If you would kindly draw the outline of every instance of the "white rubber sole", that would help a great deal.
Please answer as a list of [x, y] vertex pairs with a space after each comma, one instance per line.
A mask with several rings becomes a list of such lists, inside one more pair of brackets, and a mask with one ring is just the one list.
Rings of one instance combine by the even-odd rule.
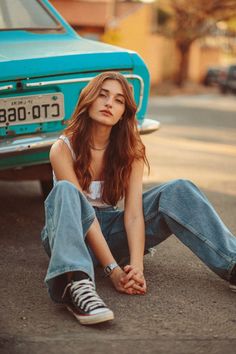
[[236, 292], [236, 285], [230, 284], [229, 283], [229, 287], [231, 291]]
[[82, 325], [91, 325], [100, 323], [112, 320], [114, 319], [114, 314], [111, 310], [107, 310], [103, 312], [99, 313], [95, 315], [80, 315], [73, 311], [73, 310], [70, 306], [66, 306], [69, 312], [71, 312]]

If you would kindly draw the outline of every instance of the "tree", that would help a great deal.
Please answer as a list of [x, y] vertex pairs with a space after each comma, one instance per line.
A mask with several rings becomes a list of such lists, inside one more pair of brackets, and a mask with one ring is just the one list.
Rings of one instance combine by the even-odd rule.
[[175, 40], [176, 46], [180, 54], [180, 64], [179, 69], [176, 75], [176, 82], [180, 87], [187, 77], [190, 47], [195, 40], [210, 34], [218, 21], [225, 21], [235, 17], [236, 11], [236, 0], [157, 0], [158, 18], [158, 32], [163, 35], [171, 38]]

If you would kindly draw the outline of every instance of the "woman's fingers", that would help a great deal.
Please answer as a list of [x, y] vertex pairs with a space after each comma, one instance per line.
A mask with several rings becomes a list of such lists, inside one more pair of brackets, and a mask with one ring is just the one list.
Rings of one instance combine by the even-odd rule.
[[137, 290], [133, 288], [128, 288], [130, 289], [124, 289], [124, 290], [123, 292], [129, 295], [144, 295], [144, 292], [142, 291]]
[[134, 269], [130, 269], [132, 270], [128, 271], [127, 275], [123, 277], [123, 282], [126, 283], [130, 281], [133, 277], [137, 275], [137, 271]]
[[142, 285], [144, 284], [144, 277], [142, 273], [138, 273], [134, 270], [131, 270], [127, 275], [123, 277], [121, 281], [122, 281], [123, 284], [126, 284], [132, 279], [136, 282]]
[[135, 294], [136, 290], [132, 288], [125, 289], [122, 285], [119, 289], [119, 291], [126, 294], [131, 295]]
[[139, 284], [133, 279], [128, 280], [128, 282], [121, 281], [126, 277], [126, 273], [120, 269], [121, 270], [113, 273], [110, 278], [113, 284], [117, 291], [122, 292], [120, 293], [125, 293], [129, 295], [142, 294], [144, 293], [141, 285]]
[[120, 292], [130, 295], [144, 295], [146, 292], [146, 288], [142, 287], [141, 287], [135, 283], [131, 286], [133, 287], [125, 288], [123, 287], [125, 286], [120, 285], [118, 290]]
[[145, 281], [144, 282], [144, 278], [143, 274], [137, 274], [139, 273], [135, 274], [134, 274], [132, 278], [134, 280], [136, 280], [134, 281], [140, 284], [143, 285]]
[[123, 285], [125, 289], [129, 289], [128, 288], [133, 286], [135, 283], [136, 282], [132, 279]]
[[127, 294], [137, 295], [142, 295], [146, 293], [146, 282], [143, 273], [139, 269], [135, 267], [130, 265], [126, 265], [124, 268], [124, 272], [127, 274], [120, 278], [120, 287], [124, 289], [121, 291]]
[[131, 265], [128, 265], [124, 266], [124, 271], [127, 272], [128, 272], [132, 269], [133, 269]]
[[146, 292], [146, 288], [138, 285], [139, 284], [134, 283], [136, 284], [133, 284], [133, 289], [134, 289], [140, 293], [144, 294]]
[[131, 287], [136, 290], [143, 292], [147, 291], [146, 290], [146, 283], [145, 285], [144, 280], [142, 284], [137, 283], [134, 279], [131, 279], [129, 282], [123, 285], [125, 290], [126, 289], [127, 289]]

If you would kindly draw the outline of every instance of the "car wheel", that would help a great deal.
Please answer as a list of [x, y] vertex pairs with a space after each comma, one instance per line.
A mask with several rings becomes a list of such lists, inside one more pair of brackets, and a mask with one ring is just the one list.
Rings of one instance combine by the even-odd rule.
[[41, 180], [40, 182], [42, 194], [44, 200], [45, 200], [53, 187], [53, 181], [52, 179], [50, 180]]

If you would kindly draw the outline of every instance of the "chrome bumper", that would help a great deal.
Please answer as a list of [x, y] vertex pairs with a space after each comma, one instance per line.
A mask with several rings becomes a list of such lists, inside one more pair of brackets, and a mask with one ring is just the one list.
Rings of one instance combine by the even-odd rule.
[[142, 124], [139, 124], [138, 128], [140, 133], [141, 134], [148, 134], [152, 133], [156, 131], [160, 128], [160, 123], [159, 121], [155, 121], [147, 118], [143, 120]]
[[[4, 139], [1, 141], [0, 139], [0, 158], [14, 156], [24, 153], [38, 152], [43, 151], [49, 150], [51, 146], [58, 138], [62, 134], [60, 132], [52, 133], [43, 133], [35, 135], [30, 135]], [[156, 121], [149, 119], [145, 119], [138, 127], [140, 134], [148, 134], [153, 132], [159, 129], [160, 123]]]
[[0, 139], [0, 158], [14, 156], [25, 153], [30, 152], [35, 152], [48, 150], [53, 143], [57, 140], [60, 135], [60, 131], [55, 133], [43, 133], [35, 135], [30, 135], [11, 138], [4, 139], [2, 142]]

